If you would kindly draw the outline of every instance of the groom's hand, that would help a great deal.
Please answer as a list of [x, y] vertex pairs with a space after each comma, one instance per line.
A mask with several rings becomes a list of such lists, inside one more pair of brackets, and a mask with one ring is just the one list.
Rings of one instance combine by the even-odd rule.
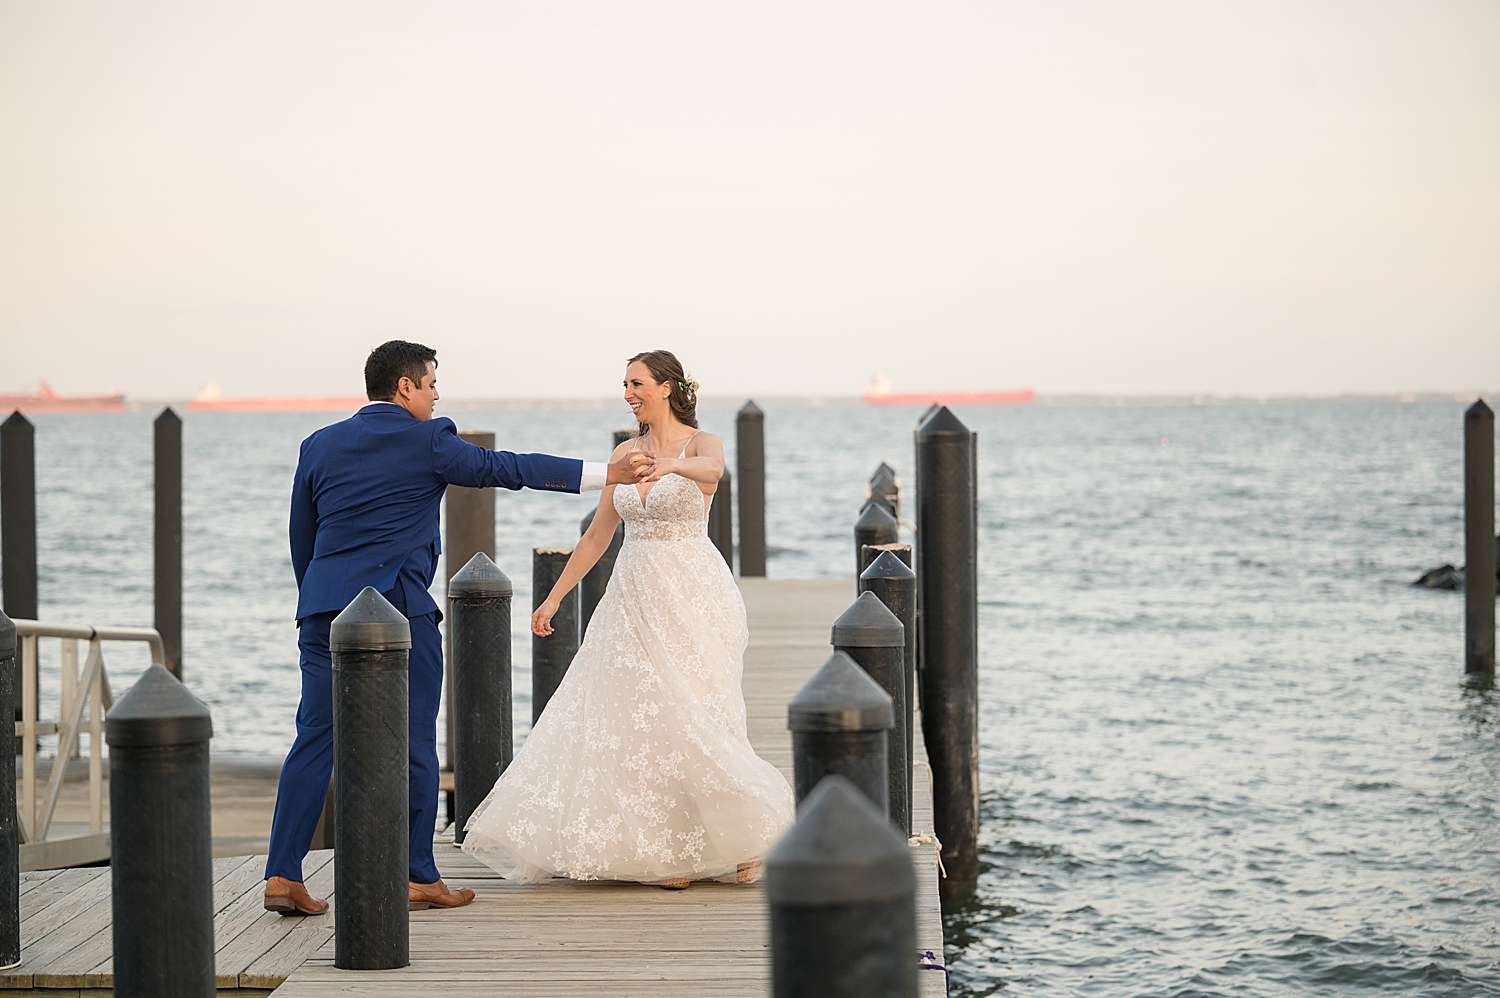
[[648, 478], [653, 472], [655, 464], [655, 454], [651, 451], [637, 450], [627, 452], [617, 461], [607, 464], [607, 484], [613, 485], [634, 483]]

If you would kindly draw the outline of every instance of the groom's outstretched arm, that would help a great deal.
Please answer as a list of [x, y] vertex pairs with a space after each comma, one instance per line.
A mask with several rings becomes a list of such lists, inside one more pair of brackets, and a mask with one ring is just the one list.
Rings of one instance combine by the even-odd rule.
[[532, 489], [576, 494], [588, 486], [598, 490], [604, 486], [603, 464], [587, 469], [594, 474], [585, 475], [586, 463], [580, 460], [543, 454], [518, 454], [506, 451], [494, 451], [471, 444], [459, 438], [451, 420], [441, 419], [434, 435], [433, 469], [439, 479], [450, 484], [476, 488]]

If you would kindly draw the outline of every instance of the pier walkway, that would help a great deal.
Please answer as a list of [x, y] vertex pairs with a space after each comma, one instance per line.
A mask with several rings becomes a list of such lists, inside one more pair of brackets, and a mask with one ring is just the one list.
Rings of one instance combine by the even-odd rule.
[[[541, 885], [510, 885], [451, 845], [451, 835], [443, 835], [437, 851], [439, 868], [449, 885], [474, 887], [478, 898], [463, 910], [411, 912], [411, 966], [399, 970], [370, 972], [337, 971], [332, 965], [334, 915], [288, 919], [261, 910], [263, 856], [216, 859], [215, 918], [218, 983], [222, 995], [312, 998], [337, 995], [406, 996], [442, 991], [443, 995], [572, 996], [763, 996], [769, 994], [768, 915], [762, 887], [700, 883], [678, 893], [640, 885], [558, 881]], [[751, 631], [744, 681], [751, 739], [759, 753], [791, 777], [791, 746], [785, 722], [787, 701], [830, 654], [830, 626], [854, 598], [852, 579], [803, 581], [741, 579]], [[107, 995], [111, 986], [109, 870], [95, 868], [22, 874], [23, 965], [0, 975], [0, 995]], [[929, 843], [911, 849], [918, 876], [918, 948], [943, 955], [935, 848]], [[930, 776], [923, 758], [914, 772], [914, 830], [931, 834]], [[308, 887], [337, 904], [330, 851], [308, 856]], [[920, 973], [923, 998], [944, 994], [941, 971]]]

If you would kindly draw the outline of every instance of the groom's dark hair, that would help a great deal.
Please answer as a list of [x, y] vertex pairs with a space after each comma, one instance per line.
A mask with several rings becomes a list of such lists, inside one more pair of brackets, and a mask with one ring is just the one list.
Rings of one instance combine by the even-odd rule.
[[402, 377], [409, 378], [415, 385], [420, 385], [426, 373], [426, 364], [430, 361], [436, 366], [436, 351], [422, 344], [399, 340], [390, 340], [373, 349], [367, 359], [364, 370], [367, 398], [373, 401], [391, 400], [398, 394], [399, 382]]

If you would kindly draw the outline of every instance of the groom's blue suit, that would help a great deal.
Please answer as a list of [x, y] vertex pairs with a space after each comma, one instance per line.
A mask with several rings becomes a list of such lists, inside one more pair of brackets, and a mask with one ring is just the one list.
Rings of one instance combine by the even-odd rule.
[[303, 881], [301, 866], [322, 810], [332, 767], [332, 677], [328, 638], [332, 619], [366, 586], [376, 588], [409, 618], [413, 637], [409, 662], [410, 812], [410, 880], [426, 884], [439, 879], [432, 852], [439, 780], [435, 727], [442, 681], [442, 645], [437, 626], [442, 616], [429, 592], [441, 549], [438, 517], [447, 484], [478, 488], [534, 489], [578, 493], [583, 462], [546, 455], [492, 451], [461, 441], [450, 419], [421, 420], [395, 404], [377, 402], [367, 406], [348, 419], [315, 432], [303, 442], [293, 486], [289, 532], [293, 567], [300, 590], [297, 611], [302, 680], [296, 739], [280, 776], [266, 875]]

